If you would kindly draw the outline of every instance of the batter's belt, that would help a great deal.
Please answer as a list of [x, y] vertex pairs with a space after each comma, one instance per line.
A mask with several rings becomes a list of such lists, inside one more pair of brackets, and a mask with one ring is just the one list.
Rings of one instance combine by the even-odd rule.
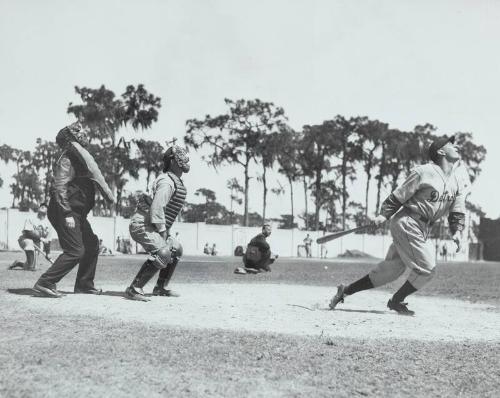
[[425, 223], [428, 227], [432, 227], [434, 225], [435, 221], [432, 221], [428, 219], [428, 218], [405, 207], [403, 211], [405, 211], [405, 213], [416, 221]]

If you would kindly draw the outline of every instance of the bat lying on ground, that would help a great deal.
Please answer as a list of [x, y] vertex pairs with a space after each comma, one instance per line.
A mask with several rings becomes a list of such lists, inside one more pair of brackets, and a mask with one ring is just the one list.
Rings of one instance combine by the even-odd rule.
[[35, 248], [39, 253], [43, 255], [46, 260], [47, 260], [52, 266], [53, 262], [49, 256], [48, 258], [48, 255], [44, 252], [43, 252], [41, 248], [35, 244], [33, 244]]
[[316, 240], [317, 245], [318, 244], [322, 244], [332, 240], [334, 240], [349, 234], [361, 231], [372, 228], [376, 228], [376, 225], [372, 223], [370, 224], [364, 225], [362, 226], [347, 230], [337, 232], [327, 235], [321, 237]]

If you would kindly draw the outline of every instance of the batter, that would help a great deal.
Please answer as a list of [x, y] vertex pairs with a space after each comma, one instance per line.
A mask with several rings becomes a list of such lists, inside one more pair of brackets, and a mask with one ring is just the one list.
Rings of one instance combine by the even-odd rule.
[[330, 309], [334, 310], [339, 302], [344, 302], [345, 297], [360, 291], [382, 286], [395, 280], [409, 267], [410, 272], [407, 280], [388, 302], [387, 307], [403, 315], [415, 315], [404, 301], [407, 296], [424, 287], [434, 277], [436, 264], [431, 243], [428, 239], [433, 224], [443, 216], [448, 215], [449, 227], [459, 252], [461, 232], [464, 228], [465, 212], [465, 198], [467, 190], [457, 166], [460, 158], [454, 137], [436, 140], [429, 148], [430, 163], [416, 167], [402, 184], [382, 204], [380, 215], [375, 218], [374, 222], [378, 227], [390, 219], [390, 230], [393, 240], [385, 259], [376, 266], [368, 275], [349, 285], [339, 285], [336, 295], [331, 299]]

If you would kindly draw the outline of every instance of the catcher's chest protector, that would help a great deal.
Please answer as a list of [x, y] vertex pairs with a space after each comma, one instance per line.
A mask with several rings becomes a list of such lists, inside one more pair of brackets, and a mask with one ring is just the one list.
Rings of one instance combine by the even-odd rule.
[[187, 193], [186, 189], [181, 179], [174, 174], [168, 171], [168, 175], [172, 180], [174, 184], [175, 190], [168, 204], [165, 208], [165, 215], [166, 225], [167, 231], [171, 227], [184, 204]]
[[262, 256], [260, 250], [255, 246], [248, 246], [247, 249], [246, 254], [246, 258], [251, 261], [256, 262], [260, 261]]

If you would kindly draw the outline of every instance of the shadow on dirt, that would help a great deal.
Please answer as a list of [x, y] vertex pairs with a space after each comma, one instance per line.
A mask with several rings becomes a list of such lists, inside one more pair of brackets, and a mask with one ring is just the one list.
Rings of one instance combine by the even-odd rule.
[[35, 294], [34, 290], [31, 288], [17, 288], [15, 289], [7, 289], [7, 292], [13, 294], [28, 296], [34, 296]]
[[335, 309], [335, 312], [339, 311], [343, 312], [362, 313], [380, 314], [381, 315], [389, 314], [389, 313], [385, 311], [375, 310], [362, 310], [344, 309]]

